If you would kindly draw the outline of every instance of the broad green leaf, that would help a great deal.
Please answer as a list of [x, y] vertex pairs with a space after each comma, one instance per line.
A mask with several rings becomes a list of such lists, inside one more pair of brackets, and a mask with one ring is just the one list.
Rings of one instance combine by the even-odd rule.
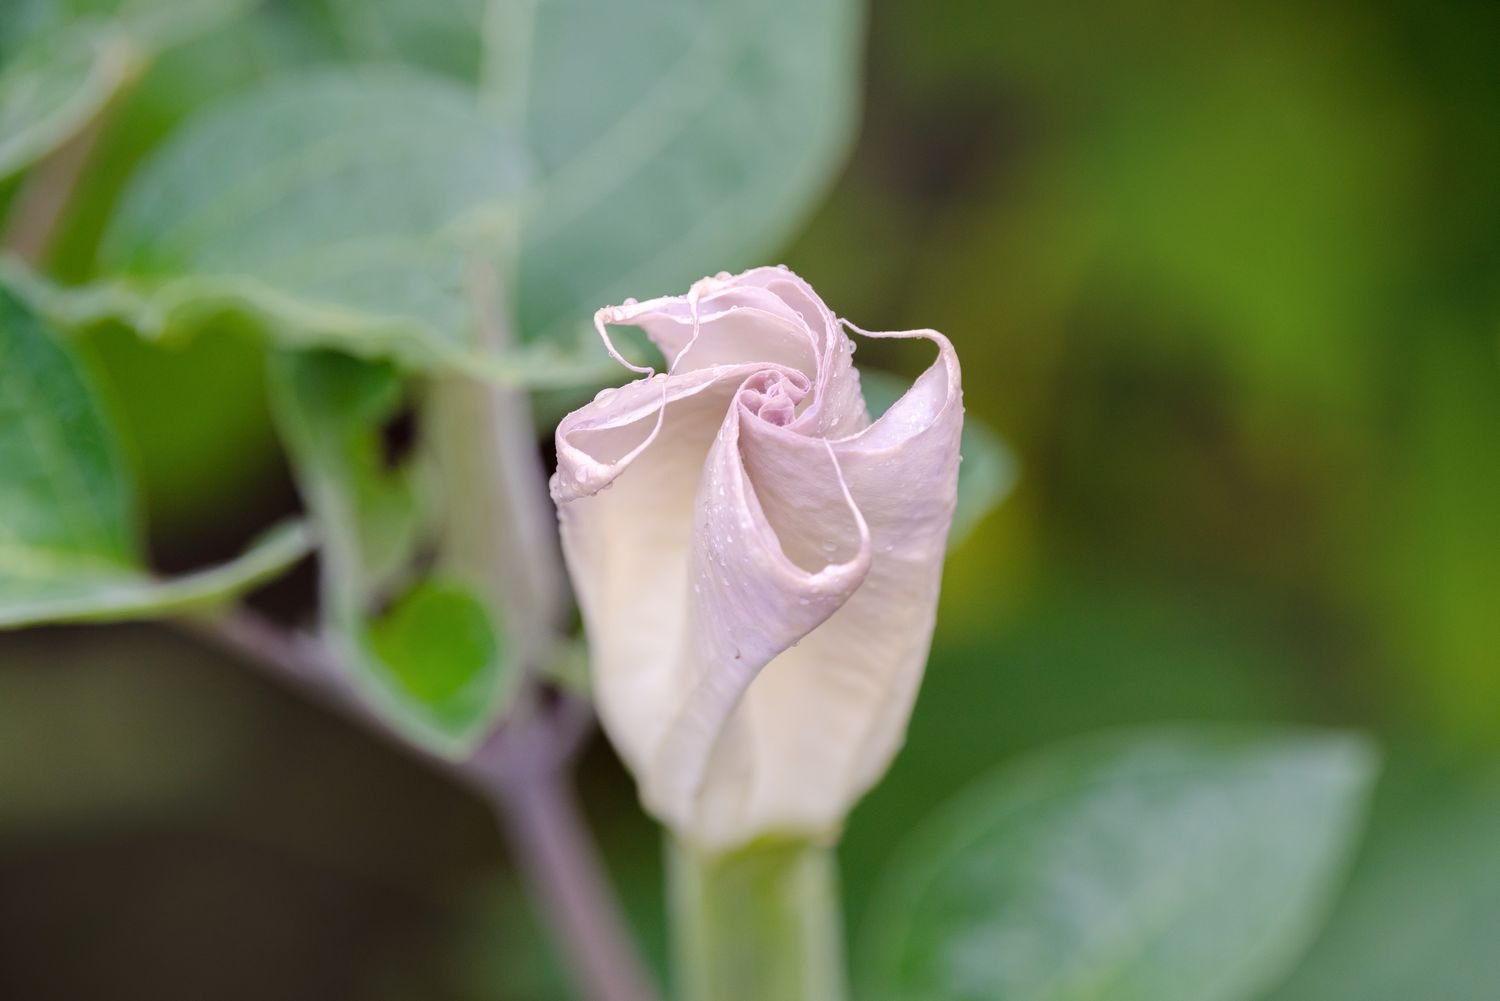
[[130, 570], [138, 563], [133, 496], [118, 444], [96, 397], [70, 348], [52, 337], [41, 321], [18, 299], [0, 288], [0, 550], [10, 555], [2, 560], [10, 567], [34, 566], [40, 576], [47, 567], [84, 566], [101, 572]]
[[1287, 983], [1269, 995], [1270, 1001], [1404, 1001], [1420, 997], [1447, 1001], [1491, 1001], [1500, 985], [1500, 954], [1496, 950], [1496, 929], [1500, 927], [1500, 869], [1495, 860], [1500, 838], [1500, 769], [1494, 761], [1461, 769], [1425, 765], [1404, 767], [1384, 785], [1372, 816], [1370, 836], [1340, 902], [1315, 946]]
[[0, 177], [14, 173], [54, 149], [81, 128], [131, 75], [138, 58], [127, 35], [116, 24], [89, 20], [68, 25], [9, 54], [0, 73]]
[[1070, 743], [1000, 772], [939, 814], [910, 842], [873, 905], [860, 968], [870, 980], [860, 997], [930, 1001], [1242, 1001], [1282, 977], [1314, 933], [1360, 827], [1374, 764], [1370, 747], [1354, 737], [1308, 733], [1218, 731], [1204, 728], [1147, 730]]
[[218, 603], [278, 573], [307, 554], [311, 547], [305, 530], [295, 525], [273, 532], [240, 558], [224, 565], [174, 579], [158, 579], [142, 569], [132, 485], [114, 435], [95, 394], [68, 346], [52, 337], [41, 320], [20, 301], [0, 287], [0, 628], [64, 621], [99, 621], [167, 615]]
[[68, 287], [36, 273], [17, 260], [0, 256], [0, 286], [5, 286], [55, 326], [68, 331], [82, 331], [114, 320], [148, 339], [169, 342], [190, 338], [225, 321], [245, 320], [289, 345], [315, 348], [329, 346], [374, 359], [391, 357], [417, 369], [435, 368], [509, 386], [564, 388], [590, 384], [616, 375], [619, 367], [599, 349], [591, 330], [569, 344], [560, 340], [528, 345], [501, 353], [432, 338], [436, 331], [401, 320], [379, 320], [328, 311], [310, 303], [270, 293], [253, 283], [229, 279], [205, 281], [181, 280], [146, 291], [136, 280], [114, 278]]
[[325, 624], [355, 668], [355, 678], [374, 706], [407, 737], [439, 753], [460, 756], [472, 747], [503, 707], [515, 677], [512, 654], [496, 617], [462, 578], [429, 578], [421, 564], [432, 535], [432, 510], [424, 502], [417, 465], [413, 458], [386, 456], [381, 431], [402, 413], [408, 394], [402, 374], [391, 362], [369, 361], [331, 351], [285, 352], [271, 359], [273, 409], [293, 459], [298, 482], [323, 538], [322, 601]]
[[713, 0], [687, 8], [672, 0], [624, 4], [603, 0], [495, 0], [490, 26], [495, 86], [502, 104], [520, 110], [539, 169], [525, 215], [519, 287], [523, 332], [529, 337], [566, 335], [587, 324], [595, 309], [625, 299], [679, 291], [704, 274], [758, 264], [785, 242], [832, 180], [850, 145], [857, 122], [862, 5], [856, 0], [777, 0], [769, 5]]
[[496, 624], [486, 607], [469, 589], [452, 582], [422, 582], [410, 589], [391, 609], [367, 627], [368, 664], [383, 683], [378, 691], [392, 695], [387, 707], [397, 714], [411, 714], [417, 726], [467, 741], [483, 733], [508, 688], [509, 674], [503, 637], [497, 635]]
[[[962, 459], [959, 475], [957, 503], [949, 539], [950, 549], [959, 546], [987, 514], [1007, 497], [1014, 486], [1018, 475], [1014, 453], [996, 433], [971, 415], [966, 414], [960, 447]], [[863, 368], [860, 373], [862, 390], [872, 418], [882, 414], [903, 395], [909, 384], [887, 373]]]
[[[191, 328], [216, 311], [243, 310], [260, 317], [275, 337], [297, 345], [332, 345], [365, 356], [392, 357], [414, 366], [485, 364], [470, 347], [467, 293], [476, 268], [488, 266], [511, 227], [511, 202], [521, 181], [521, 158], [511, 133], [464, 86], [444, 77], [393, 67], [337, 68], [285, 75], [210, 107], [182, 128], [149, 160], [127, 188], [100, 253], [107, 281], [75, 292], [30, 283], [42, 307], [74, 324], [118, 315], [149, 337]], [[504, 363], [489, 366], [503, 376]]]
[[26, 166], [63, 143], [92, 118], [155, 51], [212, 24], [242, 5], [241, 0], [131, 0], [115, 4], [90, 3], [85, 0], [8, 0], [0, 12], [0, 179]]
[[[470, 83], [478, 78], [482, 56], [482, 25], [486, 0], [322, 0], [345, 58], [395, 60], [443, 72]], [[303, 3], [302, 8], [321, 5]]]

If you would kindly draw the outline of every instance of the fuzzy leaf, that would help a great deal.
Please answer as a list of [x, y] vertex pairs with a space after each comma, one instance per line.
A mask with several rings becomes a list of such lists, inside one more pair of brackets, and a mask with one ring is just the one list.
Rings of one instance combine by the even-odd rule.
[[[523, 105], [527, 137], [539, 166], [524, 223], [519, 288], [523, 332], [530, 338], [566, 336], [586, 324], [596, 308], [631, 295], [649, 297], [685, 287], [708, 271], [760, 265], [790, 237], [839, 170], [857, 127], [862, 5], [854, 0], [779, 0], [768, 5], [712, 0], [687, 11], [672, 0], [624, 4], [604, 0], [500, 0], [490, 25], [501, 99]], [[510, 66], [529, 69], [524, 79], [505, 76]]]
[[217, 22], [242, 5], [241, 0], [137, 0], [116, 4], [106, 13], [86, 3], [63, 0], [8, 0], [0, 15], [0, 178], [24, 168], [68, 139], [95, 115], [154, 52]]
[[869, 983], [861, 997], [931, 1001], [1085, 1001], [1246, 1001], [1284, 975], [1318, 927], [1360, 828], [1374, 767], [1371, 749], [1358, 738], [1327, 734], [1161, 729], [1075, 742], [1041, 754], [982, 783], [930, 822], [909, 845], [874, 904], [864, 954]]
[[71, 347], [53, 337], [42, 320], [0, 287], [0, 629], [59, 621], [106, 621], [173, 614], [218, 603], [277, 574], [307, 554], [311, 542], [301, 525], [287, 525], [270, 533], [239, 558], [227, 564], [173, 579], [156, 578], [142, 569], [133, 486], [113, 430]]

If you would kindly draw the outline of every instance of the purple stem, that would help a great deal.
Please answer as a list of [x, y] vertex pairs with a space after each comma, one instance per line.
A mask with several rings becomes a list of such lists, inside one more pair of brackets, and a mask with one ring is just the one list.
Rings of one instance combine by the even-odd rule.
[[530, 683], [507, 721], [468, 760], [457, 762], [435, 756], [401, 739], [364, 706], [345, 682], [342, 667], [326, 646], [312, 637], [292, 633], [243, 608], [214, 620], [181, 620], [178, 626], [223, 648], [465, 784], [491, 806], [507, 834], [522, 874], [582, 996], [593, 1001], [660, 1001], [636, 951], [602, 863], [571, 790], [568, 775], [577, 752], [593, 727], [592, 709], [582, 699], [564, 694], [549, 700], [535, 683]]

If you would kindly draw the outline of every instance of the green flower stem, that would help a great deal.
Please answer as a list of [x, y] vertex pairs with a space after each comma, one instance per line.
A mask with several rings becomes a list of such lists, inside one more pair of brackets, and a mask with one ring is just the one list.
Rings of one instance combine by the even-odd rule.
[[836, 860], [832, 849], [803, 842], [758, 843], [725, 855], [707, 855], [675, 840], [669, 842], [668, 877], [678, 1001], [845, 1001], [847, 994]]

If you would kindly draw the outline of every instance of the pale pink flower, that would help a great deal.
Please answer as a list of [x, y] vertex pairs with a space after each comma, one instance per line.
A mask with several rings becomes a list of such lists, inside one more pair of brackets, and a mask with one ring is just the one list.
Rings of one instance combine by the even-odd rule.
[[[784, 268], [759, 268], [734, 277], [723, 274], [695, 283], [688, 294], [599, 310], [594, 321], [614, 357], [648, 377], [603, 393], [562, 421], [557, 431], [558, 470], [552, 481], [566, 555], [590, 640], [595, 696], [605, 729], [636, 778], [646, 807], [685, 839], [705, 849], [725, 850], [766, 834], [832, 839], [855, 801], [881, 777], [901, 744], [928, 653], [957, 481], [962, 410], [959, 363], [948, 339], [930, 329], [866, 336], [927, 338], [939, 349], [936, 361], [885, 415], [870, 423], [844, 327], [866, 334], [834, 316], [808, 284]], [[607, 324], [640, 326], [670, 361], [665, 375], [628, 365], [610, 343]]]

